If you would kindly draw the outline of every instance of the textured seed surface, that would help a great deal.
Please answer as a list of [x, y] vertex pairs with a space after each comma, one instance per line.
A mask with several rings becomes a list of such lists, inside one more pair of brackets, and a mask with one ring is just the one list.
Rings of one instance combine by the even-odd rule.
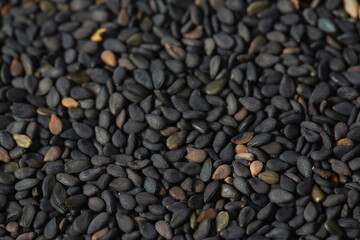
[[360, 118], [359, 3], [355, 0], [300, 1], [296, 0], [170, 0], [125, 0], [21, 1], [0, 1], [0, 80], [0, 239], [122, 239], [126, 240], [145, 239], [229, 239], [359, 239], [360, 204]]

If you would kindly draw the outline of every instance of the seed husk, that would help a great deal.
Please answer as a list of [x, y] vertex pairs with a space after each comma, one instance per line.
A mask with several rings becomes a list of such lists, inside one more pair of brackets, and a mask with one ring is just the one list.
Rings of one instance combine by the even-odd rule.
[[98, 29], [92, 34], [90, 40], [91, 38], [91, 41], [95, 42], [99, 42], [103, 41], [102, 36], [101, 38], [101, 34], [107, 31], [107, 29], [105, 28], [100, 28]]

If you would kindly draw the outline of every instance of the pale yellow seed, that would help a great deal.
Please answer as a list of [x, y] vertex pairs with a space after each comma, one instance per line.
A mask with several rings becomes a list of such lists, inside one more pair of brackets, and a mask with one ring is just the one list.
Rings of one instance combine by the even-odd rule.
[[263, 167], [263, 163], [257, 160], [255, 161], [253, 161], [250, 166], [250, 171], [252, 175], [252, 177], [255, 177], [256, 176], [262, 171]]
[[13, 137], [18, 146], [26, 149], [30, 147], [32, 143], [32, 139], [26, 135], [22, 134], [14, 134]]

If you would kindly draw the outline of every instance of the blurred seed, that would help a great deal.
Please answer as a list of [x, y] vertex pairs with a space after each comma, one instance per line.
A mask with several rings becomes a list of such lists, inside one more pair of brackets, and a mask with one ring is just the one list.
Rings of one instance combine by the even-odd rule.
[[112, 67], [116, 67], [117, 65], [116, 57], [114, 53], [112, 51], [108, 50], [104, 50], [101, 54], [101, 60], [106, 64]]
[[98, 29], [92, 34], [90, 40], [91, 38], [91, 41], [95, 42], [99, 42], [103, 41], [102, 36], [101, 38], [102, 33], [106, 32], [108, 30], [105, 28], [100, 28]]

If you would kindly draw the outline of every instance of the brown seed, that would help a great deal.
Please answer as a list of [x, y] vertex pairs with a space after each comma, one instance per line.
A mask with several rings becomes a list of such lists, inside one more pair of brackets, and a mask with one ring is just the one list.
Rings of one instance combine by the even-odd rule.
[[186, 200], [186, 196], [184, 190], [177, 186], [173, 186], [175, 187], [170, 188], [169, 192], [170, 196], [177, 200], [181, 201], [185, 201]]
[[51, 133], [55, 135], [59, 135], [62, 131], [63, 127], [63, 124], [61, 120], [53, 114], [51, 117], [49, 124], [49, 129]]
[[348, 146], [353, 147], [354, 145], [354, 141], [352, 139], [348, 138], [345, 138], [338, 140], [336, 143], [337, 146]]
[[167, 44], [169, 43], [165, 44], [165, 48], [168, 54], [172, 57], [177, 60], [184, 60], [186, 55], [186, 52], [180, 47], [173, 44]]
[[101, 33], [106, 32], [107, 29], [105, 28], [100, 28], [98, 29], [92, 34], [90, 40], [91, 38], [91, 41], [97, 42], [101, 42], [103, 40], [101, 36], [100, 37]]
[[57, 146], [52, 146], [46, 153], [43, 160], [44, 162], [48, 162], [58, 160], [61, 155], [61, 148]]
[[250, 131], [245, 132], [241, 133], [236, 136], [232, 138], [232, 142], [236, 144], [245, 144], [249, 142], [253, 137], [254, 133]]
[[62, 100], [62, 105], [67, 108], [76, 108], [80, 106], [80, 104], [74, 99], [70, 97], [64, 97]]
[[19, 60], [15, 58], [14, 58], [11, 63], [10, 68], [10, 72], [13, 77], [16, 77], [22, 74], [23, 72], [23, 68]]
[[120, 26], [125, 27], [128, 25], [129, 20], [129, 16], [126, 10], [126, 8], [122, 8], [119, 13], [117, 17], [117, 22]]
[[263, 163], [257, 160], [255, 161], [253, 161], [250, 166], [250, 171], [252, 175], [252, 177], [255, 177], [256, 176], [262, 171], [263, 167]]
[[101, 229], [93, 234], [91, 238], [91, 240], [97, 240], [101, 239], [109, 232], [109, 228], [108, 227], [104, 227], [106, 228]]
[[236, 154], [241, 153], [247, 153], [248, 151], [247, 152], [247, 147], [245, 145], [239, 144], [240, 145], [236, 145], [235, 150], [235, 152]]
[[261, 35], [260, 35], [256, 37], [251, 41], [248, 51], [249, 54], [253, 54], [259, 52], [264, 45], [265, 45], [267, 41], [265, 37]]
[[1, 162], [5, 162], [6, 163], [11, 161], [9, 160], [11, 160], [7, 151], [7, 150], [2, 147], [0, 147], [0, 160]]
[[187, 154], [185, 158], [194, 162], [200, 163], [204, 161], [206, 159], [207, 155], [205, 151], [201, 149], [196, 149]]
[[[346, 69], [348, 70], [345, 71], [350, 72], [359, 72], [360, 70], [360, 65], [356, 65], [358, 66], [352, 66]], [[360, 10], [360, 7], [359, 8]]]
[[29, 148], [31, 146], [32, 142], [31, 138], [26, 135], [22, 134], [14, 134], [13, 137], [19, 147], [25, 148]]
[[358, 5], [358, 0], [343, 0], [344, 9], [347, 14], [351, 17], [353, 18], [357, 18], [358, 16], [358, 9], [359, 3]]
[[170, 126], [165, 128], [164, 127], [161, 131], [160, 129], [160, 134], [165, 137], [167, 137], [175, 133], [179, 130], [177, 127]]
[[104, 50], [101, 54], [101, 60], [106, 64], [112, 67], [116, 67], [117, 65], [116, 57], [114, 53], [112, 51], [108, 50]]
[[213, 208], [208, 208], [210, 209], [203, 210], [199, 215], [196, 222], [201, 223], [203, 220], [208, 219], [212, 220], [216, 218], [217, 214], [216, 210]]
[[351, 172], [349, 168], [346, 163], [335, 159], [330, 159], [329, 162], [331, 163], [331, 167], [333, 170], [335, 172], [341, 175], [345, 175], [346, 176], [351, 175]]
[[6, 231], [10, 232], [12, 237], [16, 237], [18, 235], [19, 225], [17, 222], [9, 222], [6, 226]]
[[203, 35], [203, 26], [197, 26], [195, 29], [190, 32], [182, 34], [184, 38], [193, 39], [198, 39], [202, 37]]
[[231, 167], [229, 165], [223, 164], [224, 165], [220, 165], [215, 171], [212, 176], [212, 179], [217, 180], [222, 180], [229, 176], [231, 173]]
[[291, 0], [291, 1], [294, 6], [296, 10], [299, 10], [300, 4], [299, 5], [299, 0]]
[[9, 4], [4, 5], [1, 9], [1, 16], [4, 16], [12, 9], [13, 5]]

